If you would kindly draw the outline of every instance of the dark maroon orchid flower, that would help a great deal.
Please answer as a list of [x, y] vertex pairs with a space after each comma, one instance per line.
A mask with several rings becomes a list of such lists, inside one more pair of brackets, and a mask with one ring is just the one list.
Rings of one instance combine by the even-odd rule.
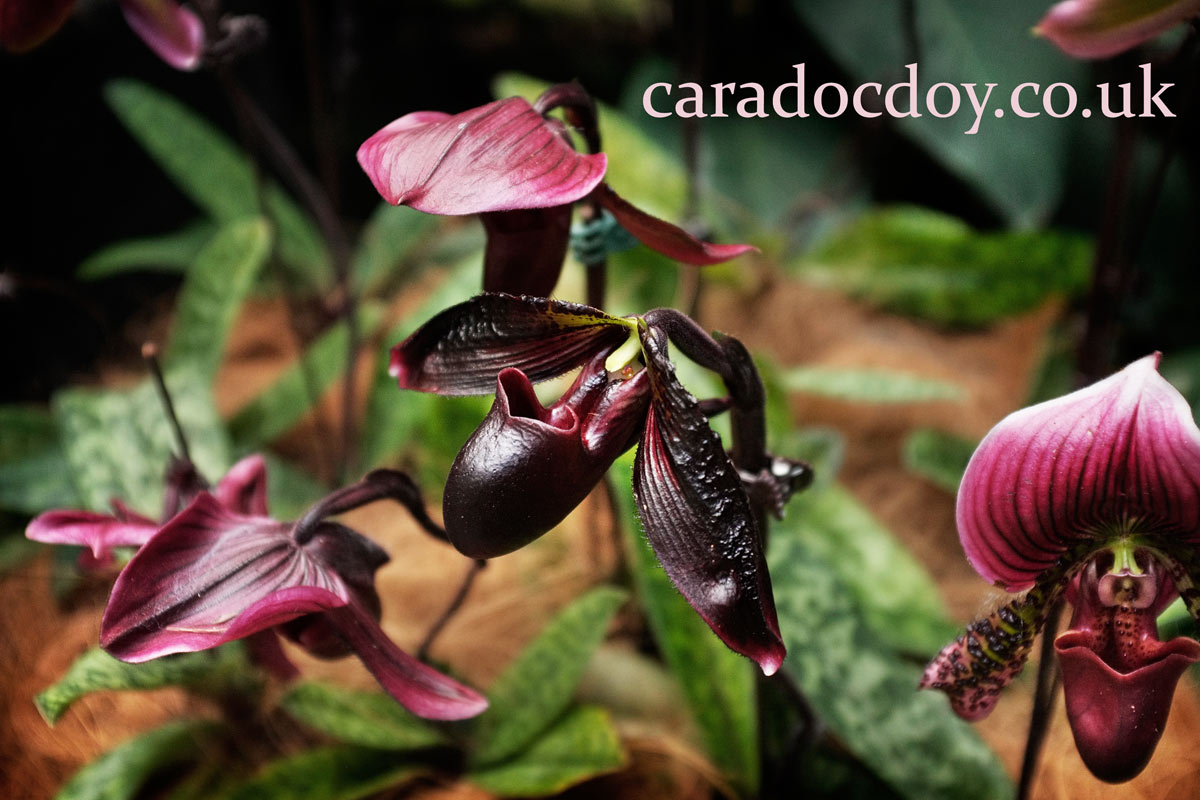
[[322, 500], [297, 523], [283, 523], [259, 513], [241, 513], [204, 491], [145, 542], [116, 580], [101, 626], [101, 645], [116, 658], [136, 663], [173, 653], [199, 651], [275, 629], [322, 657], [356, 653], [389, 694], [413, 713], [434, 719], [459, 719], [479, 715], [488, 704], [481, 695], [412, 658], [397, 647], [378, 626], [380, 606], [373, 575], [389, 558], [374, 542], [329, 517], [382, 498], [393, 498], [408, 507], [422, 524], [440, 532], [426, 515], [415, 486], [400, 472], [380, 470]]
[[[130, 27], [162, 60], [176, 69], [188, 71], [198, 68], [205, 46], [204, 26], [196, 14], [171, 0], [120, 0], [121, 9]], [[63, 25], [73, 9], [74, 0], [0, 0], [0, 45], [13, 52], [24, 52], [42, 43]]]
[[[716, 369], [732, 388], [753, 365], [730, 366], [730, 356], [750, 362], [734, 339], [714, 339], [676, 312], [661, 309], [639, 317], [620, 319], [586, 306], [540, 298], [486, 294], [440, 313], [392, 351], [392, 372], [402, 388], [452, 395], [496, 393], [494, 407], [458, 455], [447, 481], [443, 508], [448, 539], [467, 555], [484, 559], [511, 552], [554, 527], [588, 494], [619, 454], [638, 444], [633, 491], [647, 538], [674, 584], [726, 645], [756, 661], [767, 675], [775, 672], [784, 657], [757, 518], [743, 480], [708, 423], [704, 406], [678, 382], [668, 352], [668, 338], [705, 366]], [[800, 485], [808, 467], [778, 458], [760, 477], [773, 485], [772, 497], [781, 505]], [[531, 385], [582, 366], [582, 371], [561, 399], [543, 408]]]
[[[697, 266], [722, 262], [755, 248], [747, 245], [717, 245], [700, 241], [678, 227], [646, 214], [619, 197], [602, 181], [608, 160], [600, 151], [592, 100], [575, 84], [553, 86], [533, 104], [514, 96], [454, 115], [431, 111], [415, 112], [399, 118], [366, 140], [358, 151], [358, 161], [382, 196], [390, 203], [442, 215], [481, 214], [488, 235], [483, 289], [546, 297], [557, 282], [569, 240], [572, 204], [585, 199], [603, 208], [640, 241], [677, 260]], [[575, 152], [563, 123], [546, 115], [556, 107], [563, 107], [588, 139], [592, 154]]]
[[1200, 434], [1185, 399], [1157, 373], [1158, 354], [1136, 361], [1119, 373], [1069, 395], [1016, 412], [999, 423], [983, 440], [970, 462], [959, 490], [957, 516], [960, 535], [970, 563], [986, 578], [1009, 591], [1028, 593], [974, 624], [931, 662], [920, 685], [947, 691], [954, 709], [968, 720], [989, 714], [1002, 688], [1021, 670], [1050, 608], [1063, 596], [1075, 607], [1069, 630], [1056, 639], [1068, 716], [1080, 755], [1095, 775], [1112, 783], [1127, 780], [1145, 768], [1162, 733], [1177, 681], [1186, 667], [1200, 659], [1200, 643], [1186, 637], [1160, 642], [1155, 618], [1179, 594], [1194, 617], [1200, 618], [1200, 596], [1195, 583], [1200, 566]]

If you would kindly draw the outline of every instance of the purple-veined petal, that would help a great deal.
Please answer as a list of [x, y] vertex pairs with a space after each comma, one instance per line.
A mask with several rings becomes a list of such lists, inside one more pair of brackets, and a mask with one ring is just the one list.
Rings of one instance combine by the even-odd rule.
[[716, 244], [705, 242], [692, 236], [677, 226], [648, 214], [642, 211], [620, 197], [605, 184], [601, 184], [592, 196], [607, 209], [628, 232], [644, 244], [669, 257], [688, 264], [702, 266], [724, 262], [747, 252], [758, 252], [757, 248], [743, 244]]
[[570, 237], [571, 205], [486, 213], [480, 216], [487, 235], [484, 263], [483, 291], [544, 297], [551, 294], [559, 278]]
[[268, 512], [267, 503], [267, 477], [265, 461], [261, 455], [253, 454], [242, 459], [233, 466], [219, 482], [213, 493], [220, 504], [237, 513], [250, 516], [266, 516]]
[[1185, 399], [1157, 373], [1158, 354], [1154, 354], [1095, 384], [1065, 396], [1015, 412], [997, 424], [982, 441], [967, 467], [958, 495], [957, 520], [961, 540], [969, 561], [983, 577], [1016, 592], [1031, 586], [1037, 574], [1051, 566], [1065, 550], [1082, 542], [1095, 541], [1098, 547], [1110, 536], [1128, 528], [1181, 542], [1200, 543], [1200, 435]]
[[0, 0], [0, 46], [12, 53], [27, 52], [42, 43], [57, 31], [69, 17], [74, 6], [74, 0]]
[[1035, 33], [1044, 36], [1069, 55], [1079, 58], [1097, 59], [1112, 56], [1143, 43], [1181, 22], [1200, 15], [1200, 0], [1065, 0], [1054, 5], [1035, 28]]
[[210, 648], [235, 638], [244, 637], [302, 615], [328, 609], [333, 597], [343, 604], [350, 600], [350, 593], [339, 576], [290, 538], [290, 526], [265, 518], [234, 514], [206, 492], [199, 494], [189, 507], [167, 523], [131, 560], [116, 581], [101, 624], [101, 645], [121, 660], [138, 662], [164, 655]]
[[666, 352], [666, 336], [649, 328], [642, 339], [653, 396], [635, 462], [634, 487], [640, 517], [650, 544], [671, 580], [701, 617], [730, 648], [755, 660], [767, 675], [775, 673], [786, 655], [779, 631], [769, 576], [755, 519], [737, 472], [699, 408], [698, 402], [677, 380]]
[[189, 9], [180, 6], [173, 0], [121, 0], [120, 4], [127, 22], [136, 34], [166, 63], [178, 70], [191, 71], [198, 67], [205, 48], [205, 34], [203, 24], [197, 15]]
[[89, 548], [92, 559], [88, 566], [99, 566], [111, 562], [111, 548], [123, 546], [141, 546], [155, 534], [159, 527], [157, 523], [130, 512], [121, 513], [117, 516], [84, 511], [62, 510], [52, 510], [35, 517], [26, 528], [26, 538], [48, 544], [79, 545]]
[[623, 343], [631, 331], [628, 323], [588, 306], [543, 298], [491, 293], [482, 295], [442, 311], [391, 351], [390, 373], [402, 388], [448, 395], [488, 394], [494, 390], [497, 375], [507, 367], [519, 369], [535, 383], [560, 375]]
[[402, 650], [389, 639], [372, 616], [356, 602], [329, 612], [325, 615], [387, 692], [402, 705], [419, 716], [431, 719], [456, 720], [477, 716], [489, 706], [483, 696], [417, 660]]
[[512, 97], [447, 117], [434, 112], [419, 112], [399, 118], [369, 138], [358, 150], [358, 161], [382, 196], [392, 205], [408, 205], [431, 214], [456, 215], [567, 205], [588, 194], [602, 178], [607, 164], [605, 154], [584, 155], [575, 151], [525, 99]]

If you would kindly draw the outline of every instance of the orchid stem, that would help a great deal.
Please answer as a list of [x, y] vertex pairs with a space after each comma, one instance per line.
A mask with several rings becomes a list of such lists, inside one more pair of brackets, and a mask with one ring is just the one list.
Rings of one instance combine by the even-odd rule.
[[487, 561], [483, 559], [475, 559], [469, 567], [457, 591], [447, 607], [438, 617], [428, 631], [416, 652], [416, 657], [422, 661], [426, 661], [429, 652], [435, 640], [439, 636], [446, 626], [462, 607], [476, 579], [480, 573], [487, 565]]
[[179, 449], [181, 459], [188, 464], [192, 462], [186, 436], [180, 423], [171, 397], [165, 382], [165, 378], [158, 359], [158, 346], [152, 342], [145, 342], [142, 347], [141, 354], [149, 369]]
[[314, 536], [321, 522], [325, 519], [366, 505], [379, 500], [390, 499], [405, 507], [421, 527], [432, 536], [442, 541], [446, 541], [445, 531], [429, 516], [419, 489], [414, 481], [406, 474], [397, 470], [379, 469], [371, 472], [355, 483], [335, 491], [310, 508], [294, 527], [293, 538], [299, 544], [304, 544]]
[[1050, 723], [1060, 681], [1060, 674], [1053, 646], [1064, 604], [1060, 598], [1052, 607], [1048, 613], [1043, 630], [1033, 707], [1022, 762], [1022, 767], [1015, 800], [1027, 800], [1035, 777], [1042, 748]]

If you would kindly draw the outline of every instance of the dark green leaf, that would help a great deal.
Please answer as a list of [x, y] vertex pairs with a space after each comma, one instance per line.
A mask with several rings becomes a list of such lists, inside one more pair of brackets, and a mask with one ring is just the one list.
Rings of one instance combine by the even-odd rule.
[[52, 414], [46, 409], [33, 406], [9, 405], [0, 405], [0, 429], [5, 433], [0, 440], [0, 465], [22, 460], [30, 456], [37, 455], [57, 446], [57, 431]]
[[0, 443], [0, 508], [31, 515], [56, 507], [69, 507], [77, 503], [77, 495], [70, 482], [65, 460], [58, 438], [58, 432], [52, 414], [45, 409], [23, 406], [0, 406], [0, 430], [4, 431]]
[[[127, 391], [64, 390], [55, 395], [53, 407], [70, 476], [83, 508], [106, 512], [113, 497], [121, 499], [137, 511], [152, 517], [160, 516], [164, 472], [176, 445], [156, 388], [148, 380]], [[166, 380], [181, 424], [189, 440], [192, 458], [202, 474], [214, 479], [222, 475], [230, 462], [224, 432], [215, 410], [208, 381], [193, 369], [176, 368], [167, 373]]]
[[[801, 500], [820, 499], [815, 495], [797, 498], [786, 521], [773, 529], [770, 560], [781, 630], [789, 652], [785, 667], [795, 678], [810, 702], [838, 739], [881, 778], [911, 800], [974, 800], [1010, 798], [1013, 790], [1003, 766], [968, 724], [954, 715], [944, 697], [937, 693], [916, 691], [921, 668], [897, 656], [875, 628], [864, 623], [860, 599], [846, 586], [836, 562], [811, 547], [816, 538], [805, 522], [816, 515], [798, 513]], [[914, 617], [924, 612], [918, 608], [904, 608], [905, 599], [886, 597], [886, 589], [879, 588], [880, 600], [889, 600]], [[854, 523], [839, 510], [836, 519], [839, 526]]]
[[303, 286], [319, 289], [325, 288], [332, 274], [332, 260], [323, 238], [313, 219], [294, 202], [288, 194], [274, 184], [268, 183], [264, 191], [264, 211], [275, 227], [277, 253], [279, 258], [289, 269], [289, 274], [300, 280]]
[[[887, 88], [909, 79], [904, 65], [916, 63], [918, 118], [904, 117], [893, 123], [947, 169], [970, 185], [1014, 226], [1029, 227], [1048, 217], [1062, 193], [1067, 152], [1078, 123], [1073, 119], [1055, 119], [1042, 110], [1042, 97], [1027, 93], [1021, 98], [1024, 106], [1041, 114], [1036, 118], [1020, 118], [1009, 106], [1009, 96], [1022, 82], [1033, 82], [1044, 88], [1058, 81], [1082, 88], [1089, 84], [1083, 63], [1060, 54], [1045, 41], [1028, 33], [1046, 8], [1025, 3], [956, 3], [949, 0], [916, 0], [912, 3], [916, 42], [908, 41], [902, 3], [881, 4], [875, 0], [793, 0], [792, 8], [853, 79], [850, 91], [859, 83], [874, 81]], [[942, 119], [929, 112], [926, 94], [936, 82], [948, 82], [960, 88], [960, 110]], [[995, 84], [975, 133], [969, 133], [977, 116], [962, 84], [975, 82], [980, 103], [989, 83]], [[806, 90], [810, 114], [815, 115], [811, 101], [819, 82], [809, 73]], [[797, 81], [796, 70], [789, 67], [779, 71], [779, 84]], [[908, 89], [899, 90], [898, 108], [909, 108]], [[945, 89], [937, 100], [942, 110], [951, 102]], [[1002, 108], [1002, 119], [993, 113]]]
[[190, 270], [178, 296], [175, 317], [166, 356], [167, 364], [191, 361], [206, 376], [214, 376], [223, 356], [225, 344], [242, 304], [270, 251], [271, 228], [263, 219], [248, 219], [229, 223], [222, 228], [203, 250]]
[[[253, 449], [263, 446], [289, 430], [320, 400], [325, 390], [345, 373], [348, 355], [348, 326], [340, 321], [326, 331], [312, 343], [297, 362], [291, 366], [266, 389], [239, 410], [229, 422], [230, 436], [240, 448]], [[376, 305], [363, 305], [360, 310], [359, 331], [361, 339], [369, 339], [382, 318], [382, 310]]]
[[615, 498], [619, 504], [630, 562], [639, 599], [663, 656], [678, 680], [713, 761], [743, 796], [757, 795], [759, 772], [754, 677], [756, 667], [752, 662], [728, 649], [687, 603], [670, 582], [641, 533], [632, 492], [633, 457], [627, 455], [618, 460], [610, 474]]
[[417, 211], [408, 207], [395, 207], [385, 202], [378, 206], [362, 230], [352, 264], [352, 268], [356, 285], [361, 292], [368, 293], [386, 281], [438, 227], [437, 217]]
[[157, 236], [120, 241], [106, 246], [91, 255], [80, 264], [76, 274], [80, 279], [93, 280], [132, 271], [152, 271], [183, 272], [194, 262], [197, 256], [216, 231], [216, 227], [211, 222], [200, 221], [174, 232]]
[[482, 788], [502, 797], [537, 797], [555, 795], [584, 780], [622, 768], [627, 761], [618, 736], [606, 710], [594, 707], [581, 707], [570, 711], [527, 748], [506, 762], [469, 771], [467, 778]]
[[143, 690], [174, 686], [187, 686], [217, 693], [232, 688], [251, 690], [255, 685], [254, 672], [240, 643], [232, 643], [212, 650], [166, 656], [139, 664], [121, 662], [98, 648], [90, 649], [77, 659], [57, 683], [37, 695], [35, 702], [43, 717], [50, 723], [56, 722], [74, 701], [92, 692], [110, 690]]
[[253, 778], [226, 788], [215, 800], [356, 800], [405, 783], [428, 769], [390, 751], [346, 745], [336, 745], [313, 749], [271, 762]]
[[280, 705], [292, 716], [311, 727], [345, 743], [389, 750], [413, 750], [447, 743], [447, 738], [438, 730], [399, 706], [393, 698], [381, 692], [353, 690], [326, 684], [303, 683], [292, 688], [280, 701]]
[[104, 754], [78, 771], [55, 796], [55, 800], [128, 800], [137, 796], [144, 782], [156, 772], [171, 766], [196, 760], [203, 751], [202, 744], [212, 739], [217, 726], [209, 721], [184, 720], [169, 723], [131, 740]]
[[951, 493], [956, 493], [964, 471], [977, 443], [957, 436], [933, 429], [924, 428], [914, 431], [907, 439], [904, 448], [904, 464], [911, 470]]
[[961, 386], [943, 381], [890, 370], [841, 368], [805, 366], [782, 369], [780, 376], [783, 386], [790, 391], [822, 395], [855, 402], [882, 403], [911, 403], [942, 400], [960, 400], [965, 396]]
[[626, 597], [624, 592], [612, 587], [599, 587], [578, 598], [560, 612], [504, 671], [487, 692], [490, 706], [473, 724], [474, 748], [469, 755], [470, 763], [477, 767], [493, 765], [510, 758], [527, 746], [535, 737], [561, 715], [570, 702], [589, 659], [606, 634], [610, 620]]
[[267, 465], [268, 483], [268, 507], [275, 519], [297, 519], [318, 500], [330, 492], [331, 487], [325, 485], [304, 470], [267, 451], [262, 452]]
[[1051, 232], [976, 233], [955, 217], [916, 207], [894, 207], [871, 212], [832, 236], [800, 263], [803, 276], [815, 282], [844, 290], [884, 309], [950, 325], [981, 325], [1031, 309], [1052, 295], [1071, 295], [1085, 288], [1090, 273], [1091, 247], [1084, 237]]

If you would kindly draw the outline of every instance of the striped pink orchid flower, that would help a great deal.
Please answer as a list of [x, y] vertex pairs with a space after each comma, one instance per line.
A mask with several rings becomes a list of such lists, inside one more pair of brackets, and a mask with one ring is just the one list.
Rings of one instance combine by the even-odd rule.
[[[120, 0], [121, 9], [130, 27], [164, 62], [177, 69], [187, 71], [196, 69], [200, 64], [205, 46], [205, 32], [202, 22], [195, 13], [171, 0]], [[74, 0], [0, 0], [0, 45], [12, 52], [25, 52], [42, 43], [63, 25], [73, 9]]]
[[1200, 17], [1200, 0], [1063, 0], [1052, 7], [1034, 29], [1035, 33], [1046, 37], [1065, 53], [1078, 58], [1095, 59], [1105, 58], [1121, 53], [1145, 42], [1189, 19]]
[[1061, 664], [1067, 713], [1079, 753], [1090, 770], [1104, 781], [1119, 782], [1135, 777], [1149, 761], [1165, 726], [1176, 684], [1186, 667], [1200, 659], [1200, 643], [1184, 636], [1161, 642], [1156, 617], [1179, 595], [1194, 618], [1200, 619], [1200, 450], [1200, 435], [1187, 402], [1157, 371], [1160, 355], [1155, 353], [1086, 388], [1011, 414], [985, 436], [969, 463], [958, 493], [957, 524], [967, 559], [983, 577], [1005, 590], [1024, 594], [971, 626], [929, 663], [920, 686], [946, 691], [957, 714], [972, 721], [989, 714], [1000, 691], [1020, 672], [1051, 607], [1063, 597], [1074, 607], [1069, 627], [1053, 644]]
[[[440, 215], [480, 214], [487, 233], [484, 290], [547, 297], [557, 281], [568, 246], [573, 203], [592, 199], [641, 242], [672, 258], [695, 266], [723, 262], [755, 248], [739, 244], [719, 245], [701, 241], [672, 224], [645, 213], [617, 195], [603, 180], [608, 157], [600, 151], [591, 98], [575, 83], [553, 86], [532, 104], [520, 97], [507, 98], [456, 114], [431, 111], [412, 112], [395, 120], [367, 139], [356, 153], [359, 163], [386, 202]], [[569, 114], [584, 108], [579, 125], [593, 150], [589, 155], [575, 151], [565, 125], [548, 115], [556, 107], [566, 107]]]

